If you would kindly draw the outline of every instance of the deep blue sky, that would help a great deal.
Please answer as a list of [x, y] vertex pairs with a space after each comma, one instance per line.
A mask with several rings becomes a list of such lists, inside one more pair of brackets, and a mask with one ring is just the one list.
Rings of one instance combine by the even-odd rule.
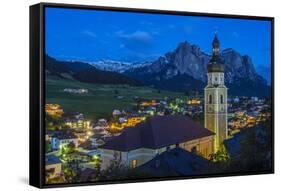
[[61, 60], [70, 60], [93, 61], [106, 59], [126, 61], [138, 61], [153, 60], [169, 51], [175, 49], [180, 42], [185, 41], [198, 45], [205, 53], [211, 53], [212, 50], [211, 43], [216, 30], [221, 44], [221, 50], [227, 48], [232, 48], [243, 54], [249, 55], [252, 59], [257, 71], [268, 80], [270, 79], [270, 47], [271, 49], [270, 30], [271, 26], [269, 21], [264, 21], [200, 17], [134, 13], [72, 9], [52, 8], [46, 8], [46, 51], [49, 55]]

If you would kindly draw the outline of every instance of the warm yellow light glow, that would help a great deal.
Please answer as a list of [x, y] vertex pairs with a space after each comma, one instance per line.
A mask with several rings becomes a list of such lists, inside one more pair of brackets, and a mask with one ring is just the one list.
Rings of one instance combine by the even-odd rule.
[[55, 117], [61, 117], [63, 114], [64, 113], [63, 110], [59, 104], [46, 104], [45, 106], [45, 110], [48, 115]]
[[137, 166], [137, 160], [132, 160], [132, 168], [136, 168]]
[[87, 133], [88, 136], [91, 136], [92, 134], [91, 130], [90, 132], [89, 130]]
[[201, 101], [197, 99], [190, 99], [190, 101], [189, 99], [187, 103], [190, 105], [196, 105], [201, 103]]

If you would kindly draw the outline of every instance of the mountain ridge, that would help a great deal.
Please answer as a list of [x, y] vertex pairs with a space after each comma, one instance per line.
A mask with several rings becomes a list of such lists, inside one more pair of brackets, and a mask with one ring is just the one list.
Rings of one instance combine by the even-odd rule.
[[[190, 44], [186, 40], [177, 46], [173, 51], [168, 52], [159, 58], [150, 65], [139, 68], [125, 71], [125, 74], [129, 76], [133, 77], [142, 81], [147, 85], [153, 86], [157, 88], [172, 89], [174, 90], [176, 85], [178, 91], [190, 91], [184, 87], [189, 87], [193, 90], [202, 91], [207, 81], [207, 66], [212, 56], [202, 51], [199, 46]], [[229, 89], [230, 94], [250, 96], [254, 95], [263, 96], [267, 96], [270, 91], [270, 86], [268, 86], [266, 80], [256, 72], [255, 68], [251, 59], [248, 55], [242, 55], [237, 51], [231, 48], [228, 48], [221, 51], [220, 56], [225, 66], [225, 82]], [[160, 82], [165, 80], [166, 88]], [[263, 92], [259, 91], [263, 89]]]
[[104, 71], [98, 69], [91, 65], [87, 63], [75, 61], [76, 62], [63, 61], [59, 61], [47, 55], [46, 54], [45, 59], [46, 75], [53, 75], [57, 76], [61, 78], [65, 78], [66, 77], [62, 74], [68, 74], [75, 79], [81, 82], [90, 83], [113, 84], [124, 84], [136, 86], [141, 86], [142, 84], [143, 83], [138, 80], [130, 77], [116, 72]]
[[[50, 57], [46, 56], [46, 62], [51, 61], [47, 68], [47, 73], [52, 71], [52, 74], [58, 75], [62, 77], [61, 73], [68, 73], [77, 80], [89, 83], [105, 83], [122, 84], [127, 82], [130, 85], [142, 85], [142, 84], [160, 89], [185, 92], [190, 91], [198, 91], [202, 92], [207, 82], [207, 66], [212, 56], [201, 50], [199, 46], [198, 46], [185, 41], [178, 44], [178, 46], [173, 50], [168, 52], [154, 61], [150, 62], [136, 63], [130, 63], [118, 61], [103, 61], [92, 63], [87, 63], [75, 61], [58, 61]], [[225, 67], [225, 83], [228, 88], [231, 95], [246, 96], [270, 96], [270, 86], [267, 85], [267, 81], [260, 75], [257, 73], [253, 63], [251, 57], [247, 55], [242, 55], [237, 51], [231, 48], [227, 48], [221, 51], [220, 56]], [[109, 80], [105, 78], [108, 76]]]

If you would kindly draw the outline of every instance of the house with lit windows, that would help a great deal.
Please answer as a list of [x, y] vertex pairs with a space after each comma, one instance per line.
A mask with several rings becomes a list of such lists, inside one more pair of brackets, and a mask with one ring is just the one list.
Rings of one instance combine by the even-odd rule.
[[45, 107], [45, 112], [49, 115], [53, 117], [60, 117], [64, 114], [63, 110], [59, 104], [46, 104]]
[[85, 119], [83, 114], [78, 112], [68, 112], [63, 115], [63, 120], [64, 120], [66, 125], [71, 128], [76, 129], [89, 129], [93, 126], [91, 126], [91, 121], [86, 119]]
[[64, 146], [68, 145], [69, 143], [73, 143], [75, 147], [78, 147], [79, 141], [78, 137], [72, 132], [70, 131], [61, 131], [63, 132], [58, 132], [54, 134], [51, 140], [51, 145], [53, 150], [57, 150], [63, 147]]
[[54, 155], [47, 155], [45, 158], [45, 169], [47, 176], [47, 178], [51, 179], [54, 178], [61, 176], [62, 172], [62, 163], [59, 158]]
[[195, 151], [207, 159], [212, 153], [213, 155], [214, 133], [205, 128], [202, 127], [196, 123], [188, 116], [174, 115], [167, 115], [163, 116], [155, 116], [143, 122], [136, 125], [135, 127], [124, 130], [123, 133], [115, 137], [104, 144], [101, 149], [102, 169], [106, 169], [110, 165], [113, 160], [117, 160], [121, 163], [129, 167], [134, 168], [143, 165], [165, 151], [178, 147], [190, 152]]

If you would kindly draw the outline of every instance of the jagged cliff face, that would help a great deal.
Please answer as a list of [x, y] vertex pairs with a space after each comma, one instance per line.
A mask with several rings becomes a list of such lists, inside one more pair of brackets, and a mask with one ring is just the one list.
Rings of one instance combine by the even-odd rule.
[[200, 48], [194, 45], [191, 45], [186, 42], [182, 43], [181, 43], [175, 51], [167, 54], [166, 56], [167, 58], [174, 67], [174, 73], [182, 74], [186, 74], [191, 76], [195, 78], [196, 79], [204, 81], [206, 80], [207, 64], [210, 58], [210, 57], [201, 51]]
[[[158, 59], [150, 65], [135, 69], [126, 71], [126, 74], [142, 80], [147, 84], [166, 89], [170, 89], [169, 85], [173, 86], [174, 82], [182, 84], [182, 88], [177, 84], [178, 90], [183, 91], [187, 88], [197, 89], [201, 89], [207, 81], [207, 66], [209, 63], [211, 56], [201, 51], [198, 46], [189, 44], [187, 41], [179, 44], [175, 50], [166, 54]], [[254, 66], [250, 57], [246, 55], [242, 56], [236, 51], [232, 49], [224, 49], [220, 55], [225, 66], [225, 83], [231, 87], [236, 88], [245, 84], [245, 82], [254, 84], [256, 86], [266, 86], [266, 80], [256, 73]], [[192, 80], [195, 80], [198, 87], [192, 87]], [[167, 88], [163, 86], [161, 82], [166, 82]], [[186, 78], [186, 81], [182, 80]], [[238, 92], [235, 89], [234, 92]]]
[[196, 79], [206, 81], [207, 65], [210, 59], [210, 56], [202, 52], [199, 47], [195, 45], [191, 45], [186, 42], [182, 42], [173, 52], [169, 52], [161, 57], [150, 65], [136, 70], [128, 71], [137, 75], [156, 74], [155, 78], [162, 79], [168, 79], [178, 75], [188, 75]]
[[226, 83], [235, 83], [235, 80], [239, 80], [244, 79], [251, 81], [253, 81], [260, 80], [261, 82], [266, 84], [266, 81], [262, 77], [257, 74], [251, 59], [249, 56], [245, 55], [246, 56], [241, 56], [239, 53], [232, 49], [227, 49], [223, 51], [222, 50], [221, 56], [224, 62], [226, 70], [225, 69]]

